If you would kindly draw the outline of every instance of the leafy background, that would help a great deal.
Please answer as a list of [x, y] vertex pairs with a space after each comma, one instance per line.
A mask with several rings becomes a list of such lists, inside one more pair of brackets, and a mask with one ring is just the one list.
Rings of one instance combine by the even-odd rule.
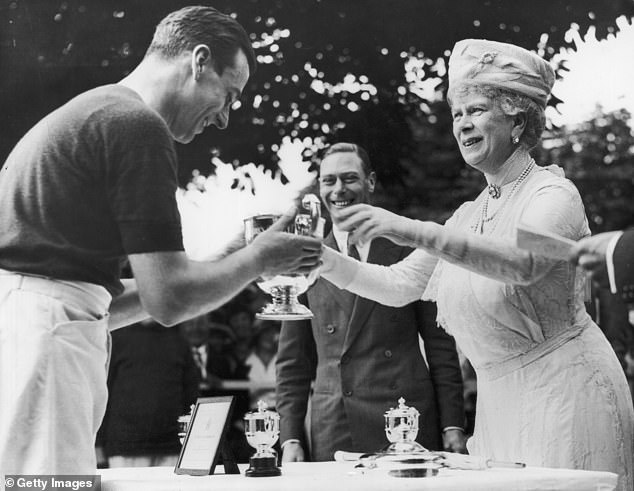
[[[459, 203], [474, 196], [483, 186], [482, 178], [464, 165], [452, 136], [448, 109], [443, 100], [446, 61], [454, 42], [465, 37], [487, 38], [518, 44], [550, 58], [567, 43], [565, 33], [574, 22], [582, 32], [595, 25], [599, 39], [616, 31], [615, 19], [621, 15], [634, 16], [633, 0], [533, 0], [527, 3], [510, 0], [219, 0], [211, 2], [198, 1], [235, 16], [251, 35], [260, 63], [226, 131], [210, 129], [187, 146], [178, 146], [181, 182], [186, 184], [195, 168], [206, 174], [213, 173], [212, 154], [237, 166], [251, 161], [275, 169], [277, 152], [284, 136], [304, 141], [304, 158], [316, 161], [325, 145], [340, 140], [356, 141], [368, 149], [379, 174], [378, 203], [408, 216], [443, 220]], [[4, 158], [22, 135], [41, 117], [83, 90], [102, 84], [116, 82], [140, 61], [151, 38], [154, 26], [166, 13], [192, 2], [157, 0], [30, 0], [1, 1], [0, 6], [0, 158]], [[559, 163], [580, 188], [594, 232], [627, 226], [634, 223], [634, 140], [629, 113], [623, 110], [607, 114], [599, 108], [591, 119], [573, 128], [550, 126], [536, 157], [540, 163]], [[557, 67], [558, 76], [565, 75], [565, 64]]]

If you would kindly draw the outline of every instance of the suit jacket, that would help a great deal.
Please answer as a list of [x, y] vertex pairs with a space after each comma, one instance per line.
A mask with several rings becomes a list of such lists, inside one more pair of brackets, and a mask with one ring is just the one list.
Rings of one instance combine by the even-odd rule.
[[625, 303], [634, 304], [634, 229], [623, 232], [615, 247], [613, 254], [613, 260], [615, 276], [615, 281], [617, 289]]
[[[306, 297], [315, 318], [310, 321], [283, 322], [280, 336], [277, 363], [277, 410], [280, 415], [280, 442], [293, 438], [303, 440], [305, 450], [304, 423], [313, 378], [314, 384], [311, 403], [310, 453], [313, 461], [332, 460], [335, 450], [371, 452], [381, 449], [389, 443], [384, 432], [384, 411], [397, 406], [399, 397], [405, 398], [407, 405], [416, 407], [420, 413], [418, 441], [429, 449], [442, 448], [441, 429], [448, 426], [464, 426], [464, 409], [462, 379], [454, 340], [435, 324], [435, 304], [416, 302], [400, 308], [388, 307], [339, 289], [321, 277], [307, 292]], [[411, 251], [383, 239], [374, 239], [370, 248], [368, 262], [388, 265], [399, 261]], [[419, 348], [419, 332], [424, 341], [429, 370]], [[331, 233], [325, 240], [326, 245], [338, 248]]]

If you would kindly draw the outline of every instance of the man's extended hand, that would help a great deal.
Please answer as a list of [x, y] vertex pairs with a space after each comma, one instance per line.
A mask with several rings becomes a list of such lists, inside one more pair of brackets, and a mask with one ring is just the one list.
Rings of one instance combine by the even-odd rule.
[[305, 461], [305, 454], [303, 448], [300, 443], [296, 442], [289, 442], [284, 445], [283, 449], [282, 458], [282, 464], [288, 462], [301, 462]]

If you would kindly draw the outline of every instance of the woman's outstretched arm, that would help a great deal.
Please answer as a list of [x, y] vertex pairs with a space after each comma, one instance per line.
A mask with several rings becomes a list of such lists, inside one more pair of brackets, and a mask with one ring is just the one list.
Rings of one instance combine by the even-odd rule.
[[421, 250], [415, 250], [401, 261], [390, 266], [386, 266], [361, 262], [344, 255], [328, 247], [324, 247], [322, 258], [321, 276], [340, 288], [389, 306], [403, 306], [413, 301], [420, 300], [437, 262], [437, 258]]
[[[505, 283], [518, 284], [530, 284], [544, 277], [559, 261], [537, 255], [518, 248], [513, 237], [503, 238], [482, 236], [432, 222], [419, 221], [396, 215], [386, 210], [368, 205], [354, 205], [340, 212], [339, 227], [350, 231], [352, 240], [366, 241], [379, 236], [385, 237], [398, 244], [418, 248], [433, 256], [472, 271]], [[579, 194], [574, 186], [560, 183], [546, 186], [538, 190], [523, 211], [520, 222], [530, 226], [577, 240], [586, 233], [585, 215]], [[390, 280], [385, 278], [387, 288]]]

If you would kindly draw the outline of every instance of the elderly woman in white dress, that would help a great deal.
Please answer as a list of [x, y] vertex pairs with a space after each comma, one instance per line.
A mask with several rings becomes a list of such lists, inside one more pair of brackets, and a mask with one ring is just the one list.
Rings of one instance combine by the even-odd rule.
[[438, 302], [438, 321], [455, 339], [476, 370], [478, 385], [475, 431], [468, 445], [470, 453], [498, 460], [523, 461], [530, 465], [611, 471], [619, 474], [619, 490], [634, 490], [633, 469], [634, 439], [634, 411], [625, 376], [609, 343], [584, 309], [584, 278], [572, 264], [519, 250], [515, 245], [517, 227], [521, 223], [576, 240], [591, 234], [578, 191], [557, 166], [541, 167], [528, 153], [537, 143], [544, 127], [544, 110], [555, 78], [551, 66], [538, 56], [517, 46], [484, 40], [464, 40], [457, 43], [450, 57], [448, 101], [453, 115], [453, 132], [465, 162], [485, 175], [488, 185], [474, 201], [464, 203], [444, 225], [409, 219], [369, 205], [353, 205], [337, 210], [342, 228], [351, 231], [352, 241], [364, 242], [383, 235], [396, 243], [417, 248], [408, 258], [391, 267], [360, 263], [327, 249], [321, 275], [338, 286], [389, 305], [400, 305], [422, 298]]

